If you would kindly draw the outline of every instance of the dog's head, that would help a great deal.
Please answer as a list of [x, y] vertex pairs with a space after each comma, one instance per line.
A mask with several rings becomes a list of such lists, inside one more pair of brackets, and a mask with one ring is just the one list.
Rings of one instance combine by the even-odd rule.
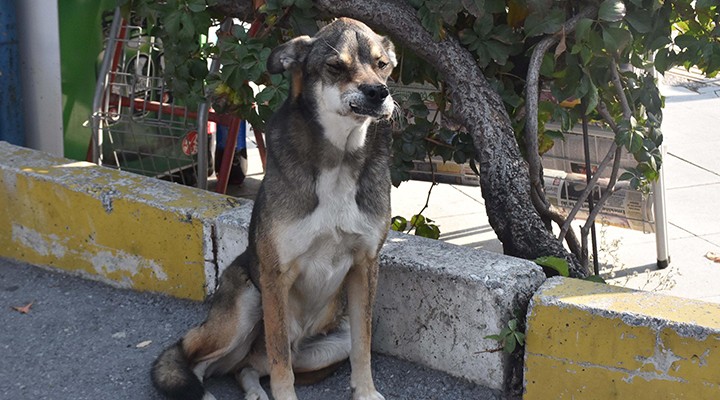
[[386, 84], [391, 71], [397, 64], [394, 47], [388, 38], [378, 35], [363, 23], [351, 19], [341, 18], [321, 29], [314, 37], [302, 36], [294, 39], [274, 49], [267, 62], [268, 71], [272, 73], [291, 72], [293, 78], [291, 98], [296, 99], [301, 96], [314, 101], [320, 112], [336, 114], [343, 117], [350, 117], [360, 123], [372, 118], [376, 119], [387, 118], [392, 114], [394, 104]]

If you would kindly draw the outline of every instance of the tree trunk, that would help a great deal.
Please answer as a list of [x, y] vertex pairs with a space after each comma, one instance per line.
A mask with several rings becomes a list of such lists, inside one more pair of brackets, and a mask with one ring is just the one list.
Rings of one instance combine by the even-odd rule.
[[589, 273], [581, 269], [580, 263], [545, 227], [531, 202], [529, 176], [527, 166], [520, 153], [507, 112], [498, 93], [491, 88], [471, 53], [464, 48], [454, 36], [450, 35], [438, 42], [422, 26], [414, 9], [402, 0], [319, 0], [315, 2], [317, 8], [331, 15], [351, 17], [362, 21], [380, 32], [384, 32], [428, 62], [442, 75], [451, 95], [455, 113], [473, 137], [480, 171], [480, 182], [489, 222], [503, 245], [505, 254], [528, 259], [551, 255], [567, 259], [573, 276], [585, 276]]

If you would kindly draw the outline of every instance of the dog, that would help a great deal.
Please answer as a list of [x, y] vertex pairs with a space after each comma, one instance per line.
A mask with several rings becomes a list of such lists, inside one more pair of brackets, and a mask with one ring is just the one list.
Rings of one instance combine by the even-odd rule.
[[266, 172], [252, 212], [248, 247], [223, 273], [205, 322], [189, 331], [177, 344], [163, 351], [153, 365], [151, 375], [155, 388], [172, 399], [213, 399], [201, 384], [205, 377], [233, 373], [249, 399], [268, 399], [259, 378], [269, 374], [271, 392], [275, 400], [297, 400], [294, 387], [295, 375], [323, 370], [350, 358], [353, 400], [379, 400], [384, 398], [375, 388], [371, 371], [371, 333], [372, 311], [378, 276], [378, 254], [388, 232], [390, 220], [390, 134], [370, 127], [373, 122], [391, 117], [395, 106], [386, 83], [397, 62], [393, 44], [360, 22], [342, 17], [322, 28], [314, 37], [300, 36], [277, 47], [270, 54], [266, 67], [271, 74], [289, 72], [291, 83], [288, 98], [268, 122], [266, 130], [268, 150]]

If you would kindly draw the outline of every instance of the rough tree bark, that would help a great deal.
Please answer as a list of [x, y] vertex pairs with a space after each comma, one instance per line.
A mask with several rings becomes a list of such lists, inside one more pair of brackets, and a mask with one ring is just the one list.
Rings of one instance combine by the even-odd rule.
[[[528, 168], [520, 153], [509, 118], [499, 94], [492, 89], [472, 55], [451, 35], [440, 41], [435, 41], [430, 33], [423, 28], [415, 10], [403, 0], [317, 0], [315, 6], [330, 15], [351, 17], [362, 21], [374, 29], [383, 32], [427, 61], [442, 75], [451, 95], [455, 113], [473, 138], [479, 164], [481, 189], [490, 223], [503, 246], [505, 254], [528, 259], [551, 255], [566, 259], [569, 263], [572, 276], [587, 276], [590, 272], [583, 269], [575, 256], [568, 252], [544, 225], [531, 201]], [[220, 3], [238, 3], [251, 0], [224, 0]]]

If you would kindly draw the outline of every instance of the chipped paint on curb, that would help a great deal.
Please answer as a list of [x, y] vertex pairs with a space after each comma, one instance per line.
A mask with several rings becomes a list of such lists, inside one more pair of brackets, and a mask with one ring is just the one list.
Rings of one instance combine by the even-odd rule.
[[615, 287], [567, 278], [551, 278], [534, 295], [528, 314], [525, 365], [525, 399], [622, 398], [674, 398], [701, 399], [720, 398], [720, 305]]

